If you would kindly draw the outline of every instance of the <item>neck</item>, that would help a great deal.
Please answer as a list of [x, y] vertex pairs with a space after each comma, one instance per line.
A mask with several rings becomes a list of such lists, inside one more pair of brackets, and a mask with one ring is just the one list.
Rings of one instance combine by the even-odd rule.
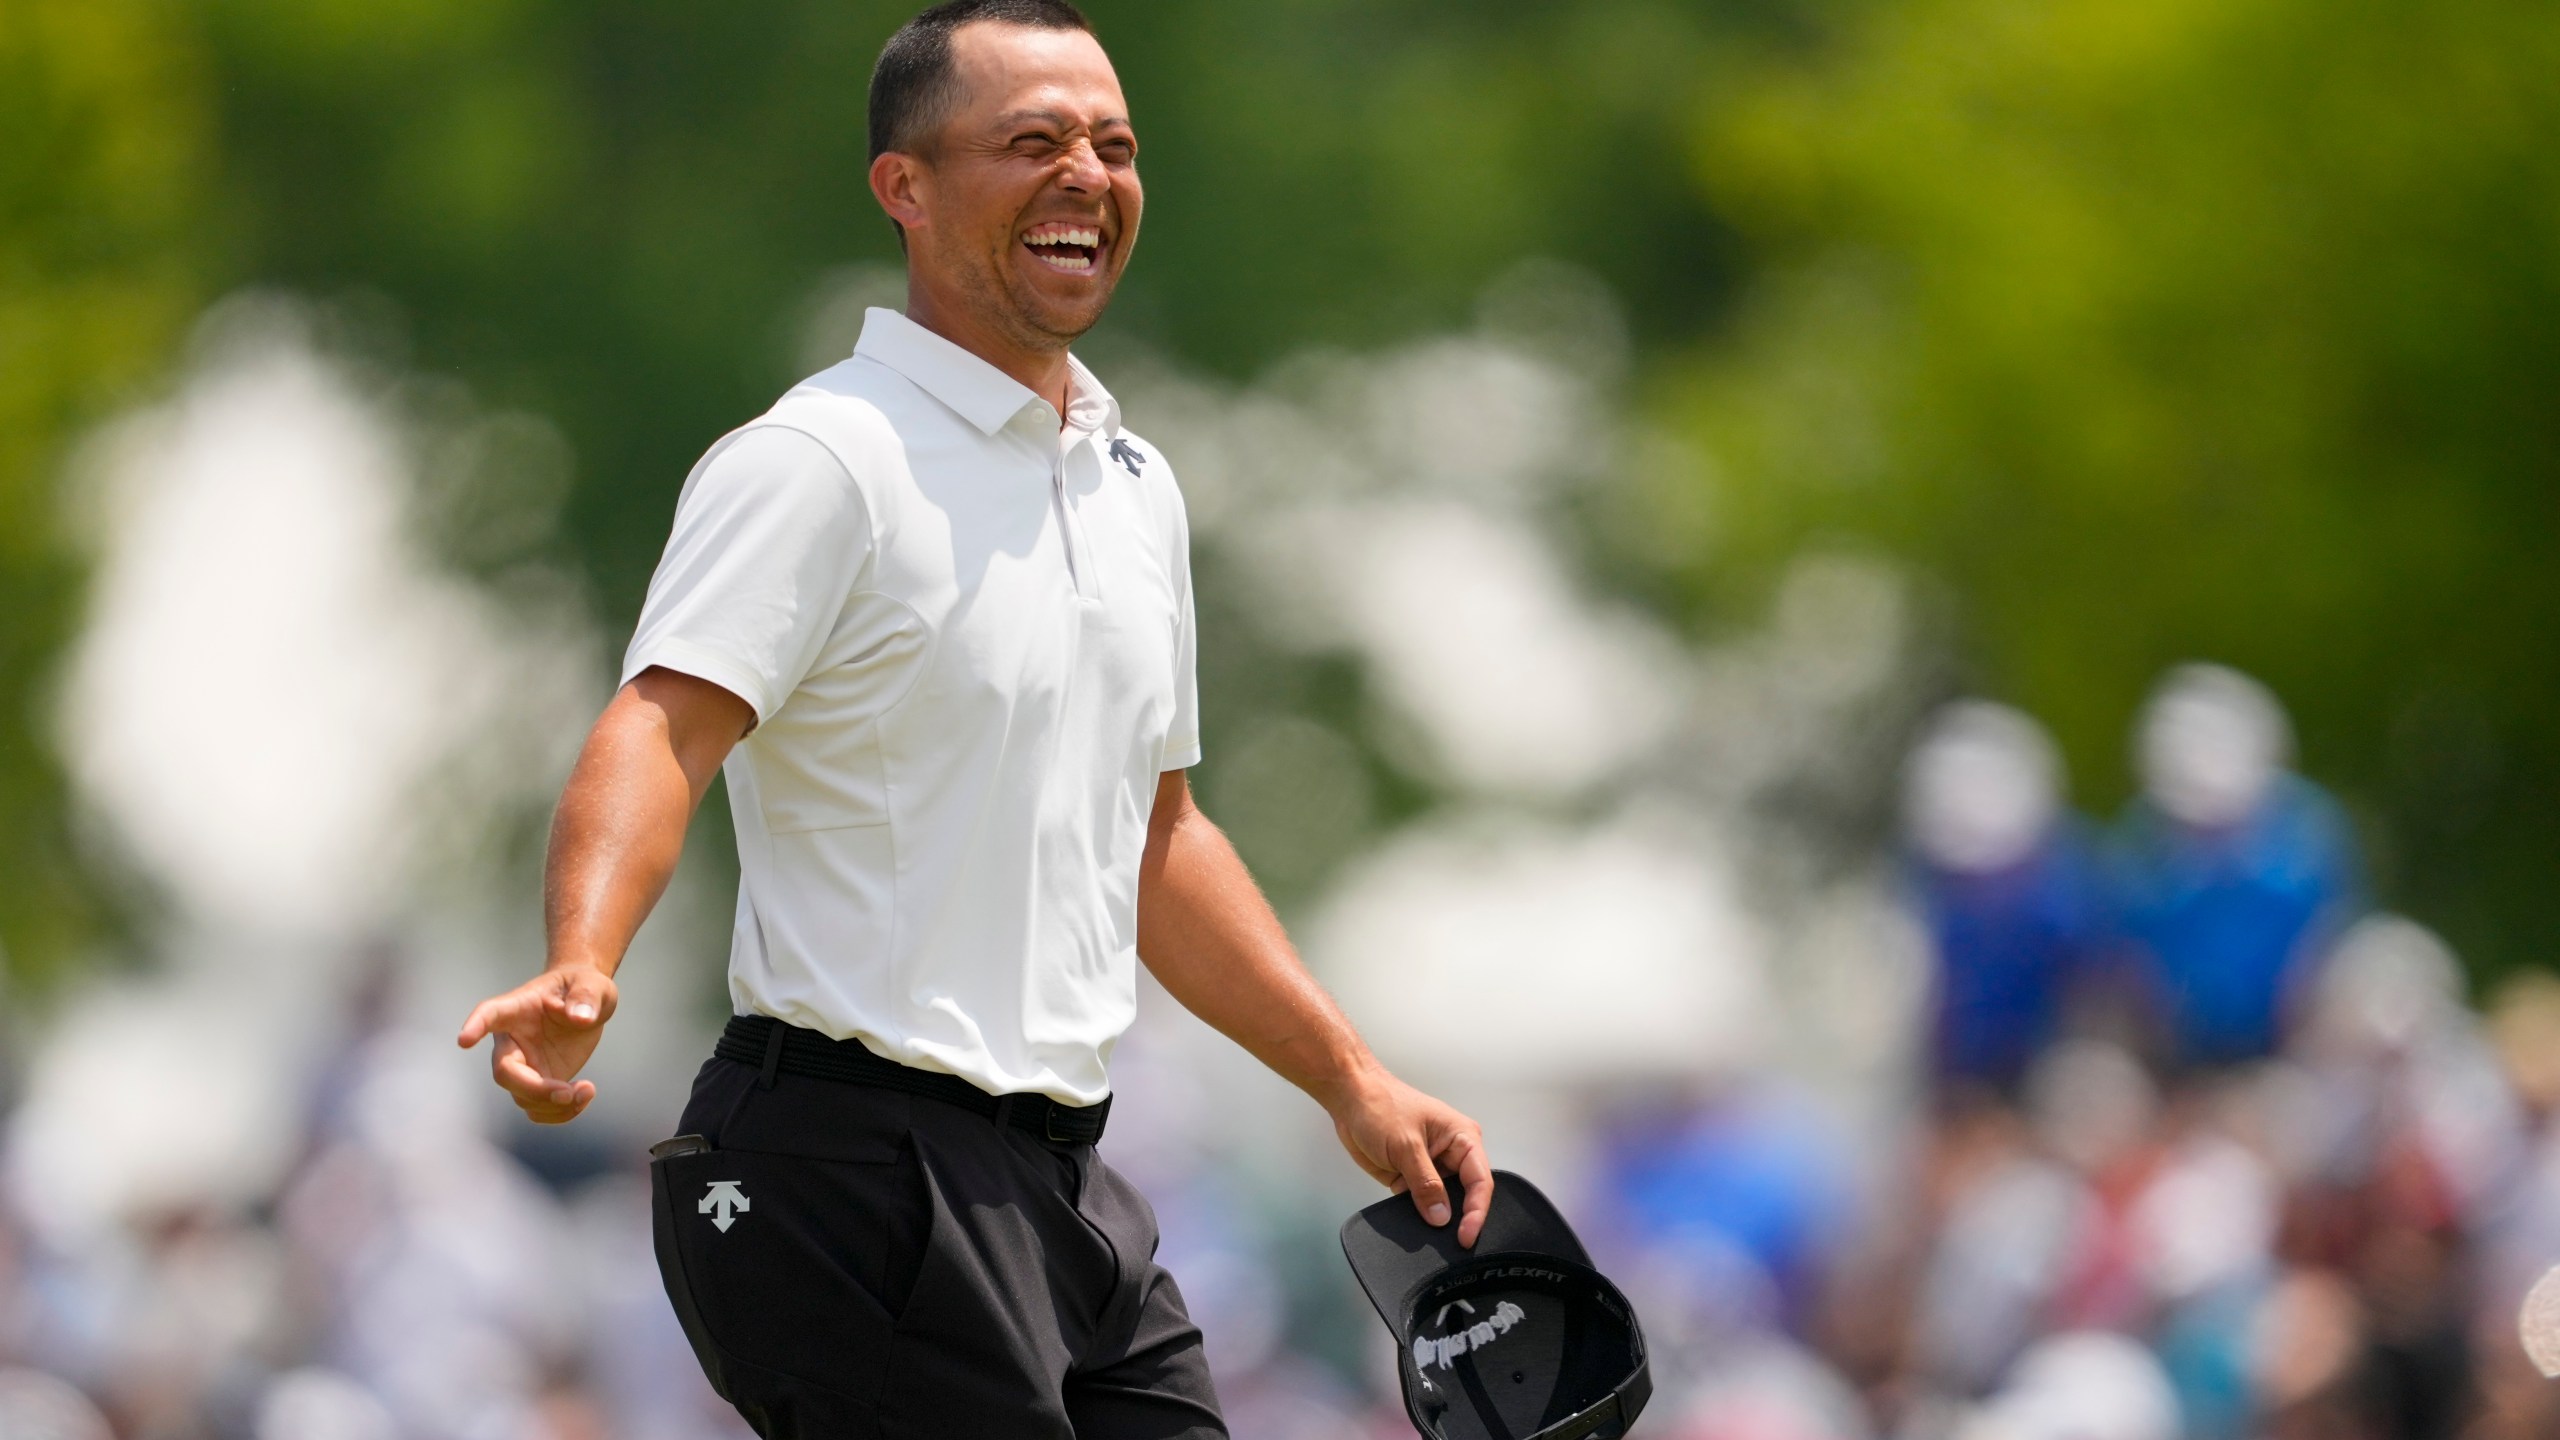
[[1033, 342], [936, 292], [911, 271], [906, 314], [911, 321], [978, 356], [1049, 403], [1064, 423], [1070, 386], [1067, 344], [1046, 339]]

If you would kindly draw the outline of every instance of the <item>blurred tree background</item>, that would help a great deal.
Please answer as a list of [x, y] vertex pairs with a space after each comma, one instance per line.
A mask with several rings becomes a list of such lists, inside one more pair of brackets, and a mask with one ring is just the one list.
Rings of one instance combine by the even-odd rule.
[[[1237, 378], [1310, 346], [1369, 346], [1461, 324], [1486, 281], [1528, 256], [1578, 264], [1622, 297], [1636, 343], [1633, 403], [1680, 446], [1625, 478], [1590, 543], [1624, 588], [1697, 632], [1755, 613], [1765, 581], [1806, 544], [1867, 546], [1932, 579], [1975, 683], [2054, 722], [2088, 799], [2121, 796], [2125, 720], [2162, 664], [2201, 656], [2258, 671], [2294, 705], [2312, 770], [2346, 791], [2382, 852], [2382, 895], [2445, 930], [2478, 966], [2543, 962], [2560, 930], [2560, 879], [2542, 834], [2560, 799], [2552, 533], [2560, 261], [2558, 14], [2526, 0], [1808, 0], [1198, 4], [1094, 0], [1143, 127], [1150, 223], [1107, 337]], [[907, 5], [788, 0], [742, 9], [650, 0], [4, 0], [0, 25], [0, 944], [29, 977], [79, 956], [107, 913], [48, 752], [48, 675], [77, 620], [77, 549], [54, 500], [80, 435], [166, 380], [194, 310], [239, 287], [279, 286], [334, 305], [353, 346], [557, 422], [575, 447], [575, 480], [558, 532], [528, 542], [585, 577], [608, 630], [628, 623], [692, 457], [796, 375], [794, 335], [830, 273], [896, 255], [861, 179], [866, 67]]]
[[98, 885], [76, 856], [66, 789], [48, 750], [47, 680], [78, 615], [79, 568], [56, 501], [58, 474], [70, 440], [118, 401], [136, 396], [161, 375], [204, 290], [208, 95], [203, 52], [149, 0], [12, 0], [0, 9], [0, 336], [0, 954], [13, 972], [40, 979], [74, 956], [107, 917]]
[[1718, 211], [1749, 236], [1756, 276], [1750, 313], [1661, 382], [1663, 407], [1710, 459], [1710, 514], [1731, 543], [1690, 547], [1689, 586], [1710, 594], [1812, 533], [1857, 534], [1946, 581], [1981, 682], [2055, 726], [2088, 795], [2124, 794], [2125, 718], [2162, 666], [2203, 656], [2258, 673], [2294, 708], [2308, 769], [2351, 799], [2376, 857], [2382, 898], [2439, 926], [2478, 969], [2551, 962], [2560, 938], [2552, 822], [2560, 813], [2560, 569], [2539, 558], [2560, 524], [2560, 157], [2546, 141], [2560, 123], [2560, 12], [2524, 3], [1915, 0], [1873, 8], [1818, 50], [1771, 65], [1708, 104], [1696, 171]]

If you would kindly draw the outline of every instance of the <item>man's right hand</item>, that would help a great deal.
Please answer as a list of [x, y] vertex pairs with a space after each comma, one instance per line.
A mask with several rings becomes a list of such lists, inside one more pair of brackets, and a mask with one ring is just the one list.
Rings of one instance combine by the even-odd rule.
[[616, 1005], [616, 986], [610, 974], [675, 870], [689, 819], [729, 751], [755, 722], [750, 704], [714, 683], [653, 666], [618, 690], [588, 736], [555, 812], [545, 871], [545, 952], [556, 961], [540, 976], [475, 1008], [457, 1038], [465, 1049], [494, 1034], [492, 1075], [532, 1120], [564, 1123], [582, 1113], [595, 1094], [594, 1084], [574, 1078], [591, 1056]]
[[456, 1037], [464, 1049], [491, 1035], [495, 1037], [492, 1059], [493, 1077], [530, 1119], [542, 1124], [565, 1123], [581, 1114], [597, 1093], [593, 1082], [574, 1078], [593, 1053], [616, 1004], [617, 988], [612, 978], [589, 966], [577, 965], [550, 970], [517, 988], [479, 1003]]

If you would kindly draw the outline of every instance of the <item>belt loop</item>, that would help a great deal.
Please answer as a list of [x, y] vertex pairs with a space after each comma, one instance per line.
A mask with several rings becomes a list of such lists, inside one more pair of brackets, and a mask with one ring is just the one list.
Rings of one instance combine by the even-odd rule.
[[1000, 1129], [1012, 1123], [1016, 1108], [1016, 1103], [1019, 1097], [1018, 1093], [1006, 1093], [996, 1097], [992, 1119], [996, 1126]]
[[781, 1021], [768, 1017], [768, 1030], [765, 1049], [759, 1076], [758, 1089], [772, 1090], [777, 1083], [788, 1027]]

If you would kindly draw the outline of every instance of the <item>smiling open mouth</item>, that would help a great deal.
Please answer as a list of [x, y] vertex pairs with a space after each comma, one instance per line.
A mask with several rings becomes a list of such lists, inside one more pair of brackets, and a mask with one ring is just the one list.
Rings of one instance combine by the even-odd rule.
[[1102, 245], [1100, 230], [1055, 222], [1034, 226], [1023, 234], [1022, 241], [1031, 253], [1051, 268], [1066, 273], [1090, 273], [1098, 263]]

